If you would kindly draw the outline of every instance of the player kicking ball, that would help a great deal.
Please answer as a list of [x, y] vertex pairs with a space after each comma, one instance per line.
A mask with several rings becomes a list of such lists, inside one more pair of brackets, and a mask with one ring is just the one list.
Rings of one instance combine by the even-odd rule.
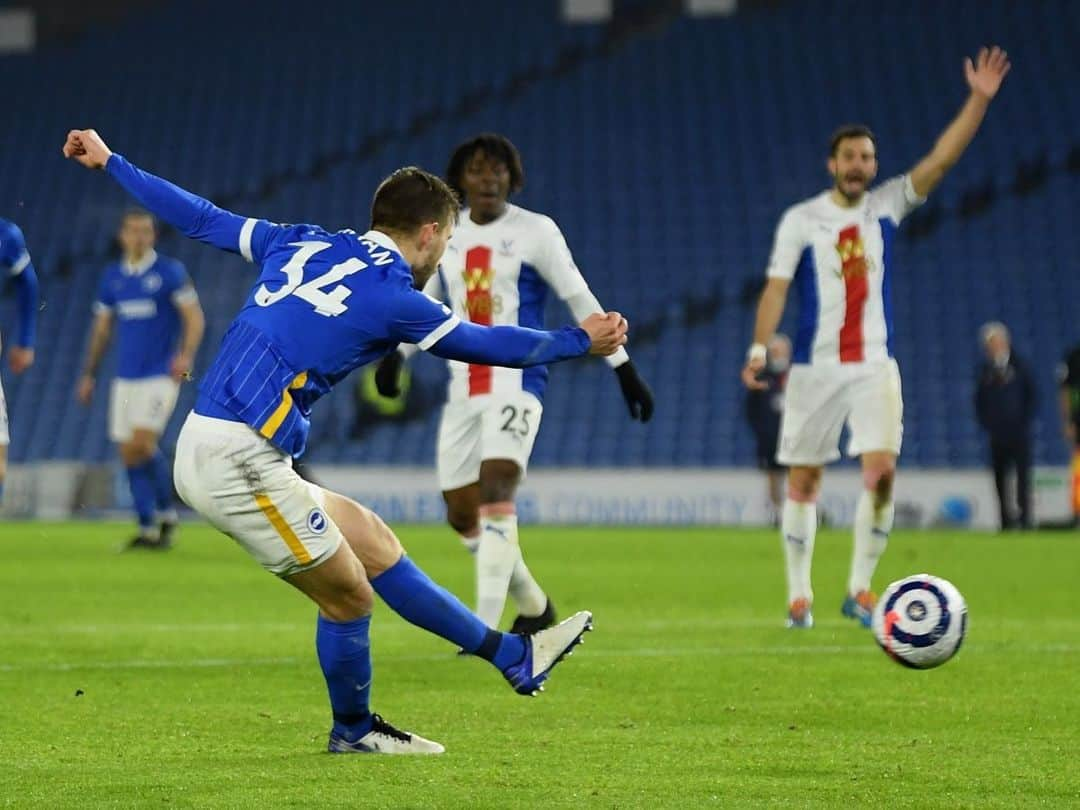
[[[518, 608], [511, 632], [532, 633], [555, 623], [554, 606], [525, 563], [519, 539], [515, 500], [541, 423], [548, 370], [542, 365], [522, 370], [451, 361], [447, 401], [440, 422], [437, 453], [438, 478], [447, 509], [447, 521], [476, 560], [476, 614], [490, 626], [497, 628], [509, 593]], [[508, 199], [525, 185], [520, 152], [505, 136], [484, 132], [457, 146], [450, 158], [445, 179], [465, 203], [439, 269], [424, 290], [435, 299], [445, 299], [459, 318], [480, 325], [504, 324], [542, 328], [546, 301], [552, 292], [565, 303], [578, 323], [602, 309], [575, 263], [561, 231], [549, 217], [512, 205]], [[652, 393], [623, 348], [604, 359], [614, 370], [632, 417], [647, 423], [653, 411]], [[416, 350], [407, 344], [383, 359], [376, 376], [382, 394], [396, 397], [401, 361]]]
[[816, 504], [824, 465], [839, 458], [838, 443], [845, 422], [851, 431], [847, 454], [861, 459], [864, 487], [855, 512], [853, 559], [842, 613], [869, 628], [876, 597], [871, 590], [871, 578], [885, 549], [894, 518], [893, 484], [902, 435], [901, 379], [894, 357], [891, 301], [892, 247], [898, 225], [936, 187], [972, 141], [1010, 66], [1005, 51], [982, 49], [975, 62], [965, 60], [965, 74], [971, 93], [957, 116], [942, 133], [931, 151], [908, 173], [869, 190], [878, 168], [875, 137], [866, 126], [844, 126], [833, 137], [827, 165], [835, 186], [786, 210], [779, 223], [742, 380], [751, 389], [761, 387], [756, 377], [765, 365], [766, 348], [782, 316], [789, 287], [793, 284], [799, 292], [801, 309], [782, 421], [777, 461], [790, 469], [781, 527], [786, 557], [790, 627], [812, 627], [811, 563], [817, 524]]
[[627, 322], [617, 313], [594, 314], [579, 326], [551, 332], [506, 326], [486, 328], [466, 323], [418, 290], [434, 271], [451, 234], [459, 203], [454, 193], [437, 177], [414, 167], [397, 170], [379, 186], [373, 199], [371, 229], [361, 236], [351, 231], [331, 233], [315, 225], [278, 225], [233, 214], [140, 169], [113, 152], [93, 130], [71, 130], [62, 153], [90, 169], [103, 169], [150, 211], [189, 237], [240, 255], [261, 269], [256, 285], [226, 334], [178, 438], [174, 476], [180, 496], [269, 570], [308, 596], [318, 607], [316, 646], [334, 717], [327, 749], [337, 753], [436, 754], [445, 750], [437, 743], [395, 728], [370, 710], [371, 666], [369, 632], [374, 593], [407, 620], [492, 663], [520, 695], [540, 692], [552, 670], [592, 626], [592, 614], [582, 610], [557, 626], [528, 636], [493, 631], [453, 596], [430, 579], [405, 554], [396, 536], [378, 517], [358, 503], [301, 479], [290, 462], [305, 449], [312, 404], [352, 371], [394, 350], [399, 342], [413, 343], [442, 357], [487, 364], [526, 367], [592, 354], [607, 356], [626, 343]]

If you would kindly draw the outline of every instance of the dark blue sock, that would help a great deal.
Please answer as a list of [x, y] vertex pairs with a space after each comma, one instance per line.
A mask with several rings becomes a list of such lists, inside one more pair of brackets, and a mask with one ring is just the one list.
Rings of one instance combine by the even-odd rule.
[[327, 684], [334, 721], [334, 732], [353, 742], [366, 734], [372, 729], [372, 719], [369, 709], [369, 701], [372, 673], [369, 638], [370, 616], [346, 622], [335, 622], [320, 615], [317, 622], [316, 646], [319, 662]]
[[489, 628], [458, 599], [433, 581], [405, 555], [396, 564], [370, 580], [374, 589], [389, 607], [408, 621], [457, 645], [466, 651], [486, 659], [502, 670], [520, 661], [524, 655], [525, 647], [521, 637], [496, 631]]
[[171, 465], [162, 451], [158, 449], [150, 462], [153, 468], [153, 479], [156, 510], [160, 512], [166, 512], [174, 508], [173, 482]]
[[153, 477], [153, 460], [138, 466], [127, 467], [130, 488], [140, 528], [147, 529], [154, 525], [153, 516], [155, 499]]

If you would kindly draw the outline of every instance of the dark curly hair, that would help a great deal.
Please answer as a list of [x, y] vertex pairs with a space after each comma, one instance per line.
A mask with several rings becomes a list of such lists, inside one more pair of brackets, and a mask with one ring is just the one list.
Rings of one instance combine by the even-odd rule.
[[464, 190], [461, 181], [466, 165], [478, 151], [506, 165], [510, 175], [510, 193], [519, 192], [524, 187], [525, 175], [520, 154], [512, 142], [504, 136], [496, 133], [482, 133], [459, 144], [451, 155], [446, 172], [446, 179], [450, 187], [464, 200]]

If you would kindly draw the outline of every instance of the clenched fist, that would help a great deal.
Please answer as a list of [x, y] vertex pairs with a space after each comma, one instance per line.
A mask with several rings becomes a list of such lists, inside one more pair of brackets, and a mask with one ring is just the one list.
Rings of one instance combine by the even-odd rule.
[[612, 354], [627, 342], [628, 323], [619, 312], [609, 312], [604, 314], [594, 313], [581, 322], [580, 327], [585, 330], [591, 340], [590, 354], [605, 356]]
[[90, 129], [84, 130], [72, 130], [68, 133], [67, 138], [62, 150], [65, 158], [74, 159], [85, 167], [99, 170], [104, 168], [112, 152], [95, 130]]

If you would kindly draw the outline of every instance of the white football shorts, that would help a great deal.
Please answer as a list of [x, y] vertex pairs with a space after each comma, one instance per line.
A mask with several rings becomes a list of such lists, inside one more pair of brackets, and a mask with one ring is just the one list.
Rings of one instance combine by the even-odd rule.
[[343, 539], [341, 532], [325, 512], [324, 490], [304, 480], [293, 470], [291, 458], [245, 424], [207, 417], [191, 412], [185, 421], [177, 441], [174, 475], [177, 492], [186, 503], [209, 520], [211, 524], [234, 539], [267, 570], [280, 576], [286, 576], [316, 567], [334, 555]]
[[824, 365], [798, 364], [791, 367], [786, 387], [777, 459], [783, 466], [818, 466], [840, 459], [839, 442], [845, 422], [850, 428], [850, 438], [845, 452], [852, 458], [867, 452], [886, 451], [899, 455], [903, 436], [903, 409], [900, 374], [895, 359], [889, 361]]
[[164, 433], [175, 407], [180, 386], [168, 375], [137, 379], [114, 378], [111, 385], [109, 408], [109, 440], [118, 443], [129, 440], [136, 429], [151, 430], [159, 436]]
[[437, 452], [437, 468], [440, 488], [444, 491], [457, 489], [479, 481], [480, 462], [491, 459], [506, 459], [514, 461], [525, 474], [544, 410], [541, 403], [531, 392], [519, 392], [475, 396], [465, 400], [450, 401], [444, 406], [438, 435]]

